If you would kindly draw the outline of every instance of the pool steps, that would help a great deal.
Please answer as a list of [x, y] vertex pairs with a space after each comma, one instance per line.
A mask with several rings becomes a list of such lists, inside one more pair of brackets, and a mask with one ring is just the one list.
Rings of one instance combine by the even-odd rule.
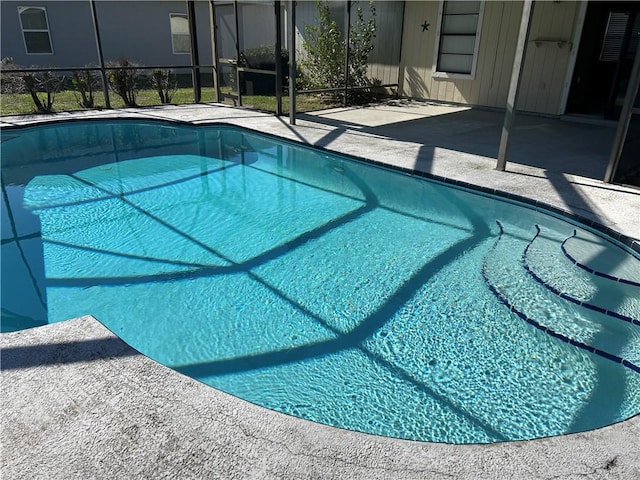
[[[498, 300], [521, 319], [543, 332], [566, 343], [620, 364], [640, 374], [640, 361], [628, 359], [610, 352], [610, 348], [600, 348], [583, 341], [576, 335], [567, 334], [558, 330], [557, 325], [553, 328], [538, 321], [532, 315], [525, 313], [525, 309], [518, 305], [497, 283], [492, 281], [489, 263], [492, 256], [505, 236], [504, 228], [500, 222], [496, 221], [499, 228], [499, 233], [494, 243], [486, 255], [482, 267], [482, 273], [485, 283]], [[543, 283], [536, 281], [536, 285], [549, 293], [567, 300], [568, 295], [561, 293], [556, 289], [552, 290], [547, 288]], [[605, 318], [616, 318], [616, 322], [620, 319], [591, 308], [582, 302], [582, 305], [576, 304], [576, 308], [589, 310]], [[532, 243], [537, 238], [540, 228], [536, 226], [538, 230], [533, 239], [527, 243], [521, 258], [525, 258]], [[637, 323], [633, 322], [629, 327], [636, 328]]]
[[[528, 243], [522, 255], [522, 262], [525, 269], [532, 278], [540, 284], [556, 295], [570, 302], [580, 306], [620, 320], [625, 321], [640, 326], [640, 320], [620, 313], [616, 311], [599, 306], [580, 299], [563, 292], [545, 280], [533, 270], [529, 263], [528, 255], [529, 251], [535, 240], [539, 237], [541, 230], [539, 226], [535, 224], [536, 233], [532, 240]], [[615, 279], [615, 277], [610, 276], [604, 277], [604, 273], [601, 277]]]
[[567, 246], [567, 242], [576, 237], [577, 237], [577, 231], [578, 230], [574, 229], [573, 234], [569, 237], [564, 240], [561, 245], [561, 250], [565, 257], [571, 261], [575, 265], [591, 274], [617, 282], [637, 287], [640, 287], [640, 282], [638, 282], [620, 277], [617, 277], [594, 269], [580, 262], [573, 257], [568, 251]]

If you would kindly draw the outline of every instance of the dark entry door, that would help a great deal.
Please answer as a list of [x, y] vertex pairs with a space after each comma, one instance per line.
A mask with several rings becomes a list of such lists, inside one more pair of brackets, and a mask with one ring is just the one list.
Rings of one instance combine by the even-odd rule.
[[567, 113], [594, 115], [612, 119], [618, 118], [631, 71], [634, 57], [640, 37], [640, 4], [636, 2], [599, 1], [589, 3], [588, 5], [567, 105]]

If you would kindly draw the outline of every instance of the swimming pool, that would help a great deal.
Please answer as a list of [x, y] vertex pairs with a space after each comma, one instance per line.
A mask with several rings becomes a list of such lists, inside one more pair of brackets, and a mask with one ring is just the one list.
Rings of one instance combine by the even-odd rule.
[[17, 328], [91, 314], [143, 354], [220, 389], [266, 407], [335, 426], [399, 438], [457, 443], [481, 443], [539, 437], [589, 429], [629, 418], [640, 410], [638, 261], [628, 250], [591, 230], [522, 205], [369, 165], [231, 127], [196, 127], [155, 122], [82, 122], [3, 131], [2, 293], [3, 327]]

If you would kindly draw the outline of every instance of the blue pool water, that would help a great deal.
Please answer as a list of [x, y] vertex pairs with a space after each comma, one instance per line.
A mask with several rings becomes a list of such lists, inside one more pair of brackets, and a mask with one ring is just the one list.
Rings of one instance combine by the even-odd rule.
[[587, 430], [626, 419], [640, 412], [640, 260], [625, 248], [587, 228], [516, 203], [410, 176], [235, 128], [220, 126], [194, 127], [155, 122], [103, 121], [60, 124], [2, 131], [2, 330], [10, 331], [90, 314], [143, 354], [214, 387], [273, 410], [348, 429], [415, 440], [457, 443], [480, 443], [533, 438]]

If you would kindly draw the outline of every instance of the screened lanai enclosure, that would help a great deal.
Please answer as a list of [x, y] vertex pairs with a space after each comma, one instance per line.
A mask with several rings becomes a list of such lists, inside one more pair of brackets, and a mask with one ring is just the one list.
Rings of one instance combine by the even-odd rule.
[[[293, 124], [297, 113], [349, 105], [363, 105], [393, 96], [507, 111], [498, 154], [498, 169], [504, 169], [516, 106], [518, 111], [563, 116], [593, 107], [594, 92], [602, 83], [587, 70], [615, 72], [613, 87], [600, 91], [621, 114], [605, 181], [638, 185], [638, 85], [640, 81], [640, 56], [637, 39], [640, 12], [633, 2], [523, 2], [370, 1], [323, 1], [139, 0], [34, 1], [4, 0], [0, 3], [2, 75], [1, 115], [131, 106], [217, 102], [288, 116]], [[604, 64], [598, 45], [614, 38], [616, 56], [608, 49]], [[621, 17], [627, 23], [612, 30], [606, 25]], [[475, 77], [468, 72], [477, 66]]]
[[[282, 96], [300, 96], [299, 111], [364, 102], [397, 93], [403, 19], [404, 1], [333, 1], [329, 2], [181, 0], [156, 2], [91, 0], [84, 2], [43, 2], [42, 6], [23, 6], [17, 1], [3, 2], [3, 86], [9, 90], [12, 76], [33, 75], [39, 93], [52, 91], [59, 109], [64, 92], [80, 94], [78, 105], [83, 108], [217, 101], [280, 114], [291, 110], [288, 99], [283, 105]], [[63, 32], [60, 26], [74, 24], [73, 36]], [[37, 111], [53, 110], [50, 105], [37, 105]]]
[[288, 97], [283, 107], [282, 100], [294, 86], [296, 97], [300, 98], [298, 111], [328, 106], [353, 104], [397, 94], [404, 5], [401, 1], [377, 2], [356, 1], [314, 2], [223, 2], [212, 2], [214, 61], [216, 65], [218, 99], [235, 105], [264, 107], [279, 114], [291, 110]]

